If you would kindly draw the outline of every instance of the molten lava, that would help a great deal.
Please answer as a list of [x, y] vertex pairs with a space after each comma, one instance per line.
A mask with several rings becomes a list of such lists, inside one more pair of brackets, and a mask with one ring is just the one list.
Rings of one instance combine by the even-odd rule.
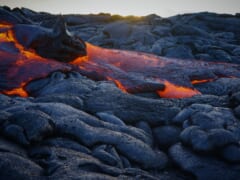
[[[113, 81], [119, 88], [125, 92], [131, 92], [131, 85], [134, 84], [137, 89], [136, 92], [156, 91], [161, 97], [170, 98], [183, 98], [190, 97], [201, 94], [198, 90], [193, 87], [193, 85], [212, 81], [218, 77], [213, 77], [207, 73], [204, 77], [199, 76], [199, 79], [189, 79], [189, 76], [197, 72], [201, 72], [201, 68], [208, 68], [218, 71], [229, 65], [225, 63], [221, 64], [215, 64], [198, 61], [191, 61], [165, 58], [145, 53], [138, 52], [107, 49], [101, 48], [88, 43], [86, 43], [88, 55], [78, 60], [73, 61], [72, 64], [77, 65], [82, 73], [91, 78], [97, 75], [101, 77], [105, 77], [105, 79]], [[154, 83], [164, 84], [165, 88], [158, 88], [157, 86], [153, 86]], [[232, 77], [227, 71], [222, 73], [224, 77]], [[147, 85], [138, 87], [138, 83], [141, 83], [141, 79], [143, 83], [147, 83]], [[134, 76], [139, 78], [139, 82], [135, 82]], [[233, 72], [238, 74], [239, 77], [240, 75], [234, 68]], [[231, 64], [228, 68], [232, 68]]]
[[24, 88], [24, 87], [26, 83], [21, 83], [21, 84], [19, 88], [15, 88], [11, 90], [5, 91], [3, 91], [4, 94], [11, 95], [18, 95], [22, 97], [28, 97], [29, 96], [25, 89]]
[[201, 94], [198, 90], [194, 88], [193, 84], [203, 83], [215, 80], [219, 77], [240, 77], [239, 66], [225, 63], [209, 63], [201, 61], [191, 61], [165, 58], [145, 53], [101, 48], [88, 43], [86, 43], [87, 52], [87, 56], [80, 56], [68, 63], [60, 62], [52, 59], [44, 58], [37, 54], [34, 49], [30, 49], [25, 47], [19, 42], [15, 36], [13, 25], [6, 23], [0, 23], [0, 92], [9, 95], [18, 95], [26, 98], [28, 95], [24, 88], [30, 81], [44, 77], [55, 71], [68, 71], [75, 70], [86, 76], [95, 80], [106, 80], [113, 81], [122, 91], [131, 93], [146, 92], [157, 92], [161, 97], [172, 98], [178, 98], [191, 97], [195, 95]]
[[46, 76], [50, 73], [57, 70], [68, 70], [71, 68], [64, 64], [65, 63], [60, 63], [54, 60], [44, 58], [36, 54], [34, 50], [30, 49], [25, 49], [16, 39], [11, 25], [7, 24], [0, 24], [0, 58], [1, 56], [0, 65], [0, 92], [9, 95], [18, 95], [23, 97], [27, 97], [28, 93], [24, 90], [24, 86], [29, 82], [34, 79], [41, 78]]
[[[121, 78], [121, 76], [128, 75], [131, 80], [131, 74], [136, 71], [139, 73], [144, 74], [147, 69], [152, 67], [157, 68], [164, 68], [168, 62], [161, 61], [159, 57], [152, 55], [144, 53], [128, 51], [113, 50], [101, 48], [90, 44], [86, 42], [88, 55], [79, 59], [73, 61], [71, 64], [78, 65], [84, 74], [91, 77], [92, 69], [96, 73], [104, 76], [108, 80], [113, 81], [122, 91], [127, 92], [129, 91], [131, 85], [125, 83], [125, 77]], [[156, 88], [155, 90], [153, 86], [152, 90], [156, 91], [161, 97], [172, 98], [178, 98], [191, 97], [195, 95], [202, 94], [192, 87], [185, 87], [176, 85], [166, 80], [159, 80], [154, 83], [164, 84], [165, 86], [164, 90]], [[139, 92], [145, 92], [144, 88], [141, 89], [137, 88]], [[106, 66], [107, 63], [108, 68], [104, 69]], [[152, 79], [150, 76], [149, 81]], [[150, 81], [149, 83], [150, 87], [151, 85]], [[96, 69], [93, 67], [95, 65]], [[148, 87], [146, 91], [150, 88]], [[138, 74], [138, 76], [142, 76]]]
[[[198, 84], [209, 82], [215, 80], [213, 79], [205, 79], [201, 80], [192, 80], [191, 82], [193, 85]], [[230, 77], [229, 76], [229, 78], [230, 78]]]
[[127, 92], [126, 88], [122, 85], [120, 81], [117, 80], [110, 77], [107, 77], [107, 80], [114, 82], [118, 88], [122, 90], [123, 92]]
[[165, 89], [162, 91], [157, 91], [157, 93], [158, 93], [160, 97], [171, 98], [183, 98], [192, 97], [192, 96], [201, 94], [198, 90], [190, 88], [179, 86], [177, 86], [167, 81], [164, 81]]

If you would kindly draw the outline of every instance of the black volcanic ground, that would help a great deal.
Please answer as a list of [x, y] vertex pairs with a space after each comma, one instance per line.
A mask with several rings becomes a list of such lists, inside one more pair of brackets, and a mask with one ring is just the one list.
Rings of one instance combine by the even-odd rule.
[[[154, 93], [132, 94], [124, 93], [111, 82], [103, 81], [94, 81], [76, 72], [70, 72], [66, 73], [58, 71], [45, 78], [34, 81], [28, 84], [26, 88], [34, 97], [23, 98], [7, 96], [0, 93], [0, 179], [125, 179], [203, 179], [234, 180], [240, 177], [240, 78], [220, 78], [216, 81], [201, 84], [194, 86], [204, 94], [190, 98], [176, 99], [159, 98]], [[143, 17], [130, 17], [112, 16], [107, 14], [91, 15], [64, 15], [68, 30], [85, 41], [103, 47], [147, 52], [167, 57], [201, 60], [212, 62], [225, 62], [240, 65], [240, 14], [234, 15], [207, 13], [196, 13], [163, 18], [156, 15], [151, 15]], [[38, 24], [43, 27], [52, 28], [59, 16], [46, 13], [37, 13], [27, 9], [17, 9], [11, 10], [6, 7], [0, 7], [0, 21], [6, 20], [14, 22]], [[0, 51], [8, 51], [1, 48]]]

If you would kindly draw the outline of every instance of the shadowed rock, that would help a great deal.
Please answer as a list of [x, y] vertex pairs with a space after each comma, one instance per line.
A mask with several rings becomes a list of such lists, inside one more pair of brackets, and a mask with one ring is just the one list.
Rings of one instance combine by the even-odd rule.
[[0, 21], [7, 22], [14, 24], [23, 23], [31, 23], [31, 20], [28, 19], [23, 16], [18, 16], [11, 12], [11, 9], [5, 6], [4, 7], [0, 7]]
[[28, 110], [27, 112], [25, 111], [13, 113], [15, 114], [10, 118], [9, 122], [13, 124], [16, 124], [22, 127], [24, 130], [26, 134], [28, 140], [33, 141], [40, 141], [46, 136], [52, 133], [51, 118], [47, 115], [46, 114], [36, 110]]
[[215, 158], [211, 157], [205, 157], [195, 154], [191, 151], [180, 144], [175, 144], [177, 145], [172, 146], [169, 152], [174, 161], [184, 170], [191, 173], [198, 179], [223, 179], [221, 180], [235, 179], [235, 177], [239, 177], [240, 175], [240, 167], [238, 166], [232, 166], [220, 161]]
[[154, 152], [148, 145], [137, 139], [124, 133], [119, 133], [109, 130], [101, 128], [92, 127], [76, 119], [64, 118], [55, 122], [57, 129], [60, 133], [69, 135], [74, 137], [87, 146], [90, 147], [96, 144], [102, 143], [106, 144], [110, 144], [114, 145], [119, 152], [134, 162], [139, 163], [140, 166], [147, 169], [151, 168], [155, 168], [160, 169], [165, 167], [167, 162], [167, 157], [164, 153], [160, 152]]
[[78, 37], [73, 36], [67, 29], [63, 18], [60, 17], [52, 29], [45, 28], [38, 25], [30, 24], [21, 24], [15, 25], [13, 29], [17, 39], [25, 48], [30, 49], [34, 49], [37, 53], [43, 57], [48, 58], [55, 59], [59, 61], [66, 62], [71, 61], [80, 56], [86, 55], [85, 43]]
[[179, 142], [180, 138], [179, 137], [181, 130], [180, 128], [173, 126], [161, 126], [154, 129], [153, 130], [154, 135], [156, 139], [156, 143], [160, 145], [158, 146], [161, 148], [169, 147], [174, 144], [178, 142]]
[[86, 109], [93, 113], [105, 111], [109, 111], [121, 119], [128, 124], [135, 123], [139, 121], [146, 121], [150, 124], [154, 125], [159, 124], [163, 124], [174, 117], [178, 113], [180, 109], [176, 106], [174, 102], [166, 100], [156, 100], [148, 99], [130, 95], [122, 92], [117, 88], [111, 84], [107, 83], [103, 83], [98, 86], [98, 88], [89, 95], [86, 100]]
[[4, 152], [0, 152], [0, 166], [1, 170], [0, 177], [2, 179], [8, 179], [12, 180], [17, 179], [28, 179], [33, 180], [37, 178], [41, 178], [44, 179], [43, 172], [44, 172], [42, 168], [40, 166], [33, 162], [28, 159], [22, 157], [12, 153]]
[[222, 151], [221, 154], [223, 158], [230, 162], [231, 162], [235, 163], [240, 162], [240, 146], [238, 145], [230, 145], [226, 146]]

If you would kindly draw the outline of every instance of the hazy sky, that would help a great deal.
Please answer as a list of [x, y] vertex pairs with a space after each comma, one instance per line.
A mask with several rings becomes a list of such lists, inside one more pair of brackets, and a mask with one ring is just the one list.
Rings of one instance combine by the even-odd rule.
[[240, 13], [240, 0], [0, 0], [0, 5], [7, 5], [11, 7], [26, 7], [32, 9], [36, 11], [43, 11], [58, 14], [60, 13], [65, 14], [73, 13], [78, 14], [84, 14], [104, 12], [113, 14], [130, 15], [145, 15], [154, 13], [159, 15], [165, 17], [181, 13], [188, 13], [193, 12], [208, 11], [220, 13], [228, 13], [235, 14], [236, 12]]

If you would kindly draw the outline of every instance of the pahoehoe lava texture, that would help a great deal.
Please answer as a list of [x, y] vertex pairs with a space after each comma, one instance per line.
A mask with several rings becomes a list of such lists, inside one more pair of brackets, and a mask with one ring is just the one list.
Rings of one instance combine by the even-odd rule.
[[[77, 72], [69, 72], [57, 71], [52, 73], [47, 77], [33, 81], [24, 87], [33, 97], [26, 98], [9, 96], [0, 94], [0, 179], [170, 179], [237, 179], [240, 175], [240, 82], [239, 78], [220, 78], [216, 81], [193, 85], [200, 91], [205, 93], [189, 98], [177, 99], [157, 98], [151, 93], [132, 94], [124, 93], [111, 82], [90, 80]], [[164, 56], [185, 59], [199, 59], [211, 62], [229, 62], [235, 64], [240, 64], [240, 15], [225, 15], [210, 13], [199, 13], [173, 16], [169, 18], [162, 18], [156, 15], [151, 15], [144, 17], [131, 17], [111, 16], [107, 14], [91, 15], [64, 15], [63, 17], [71, 34], [84, 40], [103, 47], [142, 51]], [[52, 27], [60, 16], [46, 13], [38, 13], [24, 8], [11, 10], [6, 7], [0, 7], [0, 21], [5, 20], [12, 23], [22, 24], [19, 28], [27, 23], [35, 23], [47, 28]]]

